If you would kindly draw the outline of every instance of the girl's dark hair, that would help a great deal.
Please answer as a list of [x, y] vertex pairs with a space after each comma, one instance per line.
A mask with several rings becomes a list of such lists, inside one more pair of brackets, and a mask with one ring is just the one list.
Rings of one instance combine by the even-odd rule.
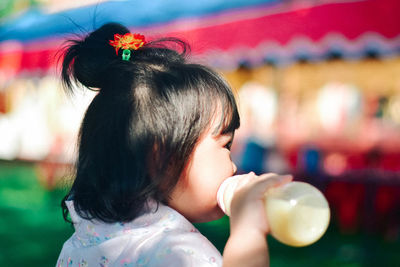
[[147, 199], [152, 198], [159, 202], [167, 203], [169, 195], [180, 177], [197, 142], [215, 115], [221, 114], [219, 126], [215, 133], [227, 133], [232, 132], [239, 127], [239, 117], [234, 97], [229, 86], [217, 73], [202, 65], [190, 63], [185, 59], [190, 47], [180, 39], [170, 38], [149, 42], [138, 50], [132, 52], [130, 61], [121, 60], [121, 48], [117, 56], [114, 48], [108, 42], [114, 38], [114, 34], [124, 34], [129, 32], [128, 28], [115, 23], [108, 23], [91, 33], [83, 39], [70, 41], [64, 50], [62, 66], [62, 80], [68, 92], [73, 92], [74, 84], [79, 83], [88, 88], [99, 91], [87, 109], [79, 133], [79, 149], [75, 179], [69, 192], [62, 201], [64, 219], [67, 220], [68, 212], [65, 201], [73, 198], [75, 209], [80, 216], [87, 219], [97, 219], [108, 223], [130, 221], [136, 217], [143, 211]]

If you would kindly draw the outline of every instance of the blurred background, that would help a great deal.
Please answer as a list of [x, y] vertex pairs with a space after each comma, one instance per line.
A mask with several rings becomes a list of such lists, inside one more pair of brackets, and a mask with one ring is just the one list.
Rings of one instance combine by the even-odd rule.
[[[180, 37], [191, 44], [195, 61], [209, 65], [223, 74], [237, 94], [242, 123], [232, 148], [232, 155], [240, 171], [292, 173], [296, 180], [309, 182], [323, 191], [329, 202], [332, 213], [330, 227], [321, 240], [306, 248], [292, 248], [281, 244], [269, 237], [272, 266], [400, 266], [400, 19], [400, 0], [213, 0], [186, 1], [170, 0], [119, 0], [112, 1], [90, 0], [71, 1], [63, 0], [1, 0], [0, 7], [0, 266], [54, 266], [63, 243], [74, 231], [63, 219], [59, 205], [69, 183], [69, 176], [76, 153], [76, 136], [84, 111], [95, 94], [86, 92], [69, 98], [64, 94], [57, 73], [57, 53], [66, 39], [85, 34], [107, 22], [113, 21], [125, 24], [134, 32], [145, 34], [147, 39], [168, 36]], [[229, 220], [225, 217], [219, 221], [196, 225], [221, 251], [229, 234]]]

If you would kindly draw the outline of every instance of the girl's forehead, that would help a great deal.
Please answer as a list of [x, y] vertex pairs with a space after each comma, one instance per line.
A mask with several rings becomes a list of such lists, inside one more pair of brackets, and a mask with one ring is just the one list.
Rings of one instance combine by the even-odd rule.
[[202, 112], [203, 119], [208, 121], [203, 132], [201, 136], [209, 132], [213, 136], [225, 135], [229, 135], [233, 133], [239, 127], [240, 123], [239, 115], [236, 108], [235, 103], [231, 103], [226, 99], [216, 99], [213, 103], [209, 103], [208, 110]]
[[220, 104], [216, 106], [213, 113], [210, 118], [210, 122], [208, 127], [211, 132], [211, 134], [215, 136], [220, 135], [224, 127], [224, 115], [222, 111], [221, 105]]
[[222, 112], [219, 108], [215, 108], [211, 114], [203, 114], [203, 116], [208, 116], [207, 121], [208, 119], [208, 121], [200, 135], [198, 140], [200, 141], [206, 137], [209, 136], [218, 136], [220, 135], [223, 128], [222, 126], [221, 128], [221, 118]]

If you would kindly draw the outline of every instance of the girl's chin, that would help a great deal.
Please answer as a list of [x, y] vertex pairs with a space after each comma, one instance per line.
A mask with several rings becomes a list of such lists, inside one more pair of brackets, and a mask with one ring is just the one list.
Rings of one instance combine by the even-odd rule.
[[225, 215], [223, 211], [217, 206], [213, 211], [209, 213], [197, 218], [193, 218], [189, 219], [190, 222], [195, 223], [203, 223], [213, 221], [220, 219]]

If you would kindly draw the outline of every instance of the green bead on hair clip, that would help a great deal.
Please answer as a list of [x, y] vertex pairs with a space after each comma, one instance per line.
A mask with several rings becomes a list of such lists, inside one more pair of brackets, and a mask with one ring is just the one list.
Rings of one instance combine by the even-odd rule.
[[122, 60], [129, 61], [131, 56], [131, 51], [128, 49], [124, 49], [122, 55]]

